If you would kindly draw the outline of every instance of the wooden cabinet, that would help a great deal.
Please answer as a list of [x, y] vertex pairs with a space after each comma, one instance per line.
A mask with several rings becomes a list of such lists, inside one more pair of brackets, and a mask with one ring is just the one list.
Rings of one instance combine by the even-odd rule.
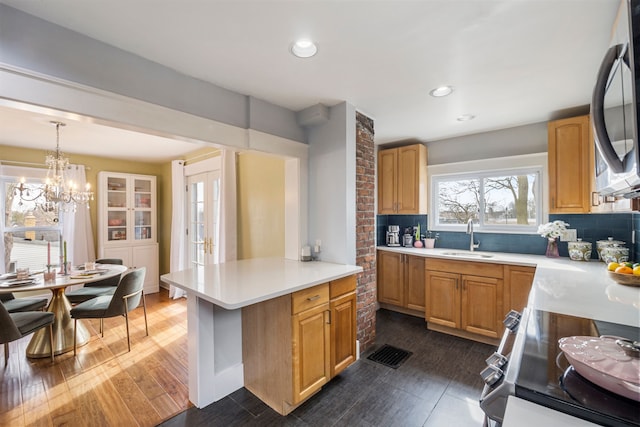
[[357, 320], [356, 276], [350, 276], [345, 278], [340, 279], [330, 282], [330, 306], [331, 344], [330, 342], [331, 355], [330, 359], [331, 365], [331, 376], [332, 378], [341, 372], [356, 360]]
[[427, 157], [427, 149], [422, 143], [406, 146], [382, 150], [378, 151], [378, 214], [426, 214], [427, 205], [426, 192], [427, 181], [426, 177]]
[[279, 413], [285, 416], [319, 390], [334, 376], [356, 360], [356, 276], [351, 276], [242, 308], [243, 348], [243, 359], [245, 387]]
[[594, 141], [592, 135], [589, 117], [588, 115], [548, 122], [548, 156], [549, 178], [549, 213], [588, 213], [591, 209], [591, 196], [593, 188], [594, 152]]
[[157, 232], [156, 189], [156, 176], [129, 174], [103, 171], [98, 173], [98, 257], [103, 258], [121, 258], [126, 266], [133, 267], [146, 267], [146, 272], [144, 289], [146, 293], [159, 292], [159, 274]]
[[535, 272], [535, 267], [517, 266], [505, 265], [505, 271], [504, 304], [503, 315], [505, 315], [511, 310], [515, 310], [521, 313], [527, 304], [529, 295], [532, 285]]
[[[296, 405], [316, 392], [330, 379], [330, 357], [329, 286], [325, 284], [304, 290], [293, 294], [292, 335], [293, 397], [291, 401], [291, 405]], [[302, 301], [299, 305], [296, 300]]]
[[426, 272], [425, 318], [430, 329], [439, 330], [470, 338], [480, 336], [492, 338], [498, 338], [502, 332], [502, 317], [503, 279], [504, 274], [502, 265], [489, 263], [473, 263], [430, 258], [425, 262]]
[[425, 289], [425, 259], [422, 257], [409, 255], [386, 251], [378, 251], [377, 268], [377, 279], [378, 301], [384, 303], [399, 307], [424, 313]]

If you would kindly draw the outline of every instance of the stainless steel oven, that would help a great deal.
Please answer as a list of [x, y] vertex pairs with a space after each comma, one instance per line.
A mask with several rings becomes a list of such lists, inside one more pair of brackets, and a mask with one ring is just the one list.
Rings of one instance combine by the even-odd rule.
[[[634, 341], [640, 341], [640, 328], [539, 310], [524, 309], [517, 332], [505, 331], [505, 336], [512, 336], [513, 342], [510, 353], [499, 349], [508, 358], [496, 380], [490, 372], [498, 372], [495, 367], [489, 367], [481, 374], [487, 383], [480, 399], [480, 405], [487, 417], [485, 425], [502, 422], [508, 396], [513, 395], [535, 403], [600, 425], [613, 427], [630, 426], [640, 426], [640, 406], [639, 402], [614, 393], [598, 386], [578, 374], [564, 357], [559, 347], [558, 340], [565, 337], [576, 336], [591, 336], [598, 337], [603, 335], [622, 337]], [[493, 356], [486, 360], [489, 365], [498, 356]]]
[[480, 399], [480, 406], [485, 414], [485, 427], [494, 422], [500, 424], [503, 420], [508, 397], [515, 394], [515, 380], [519, 371], [522, 351], [524, 344], [524, 329], [522, 325], [528, 323], [529, 311], [526, 307], [522, 313], [511, 311], [504, 320], [505, 328], [501, 341], [496, 352], [487, 358], [487, 367], [480, 373], [485, 383]]

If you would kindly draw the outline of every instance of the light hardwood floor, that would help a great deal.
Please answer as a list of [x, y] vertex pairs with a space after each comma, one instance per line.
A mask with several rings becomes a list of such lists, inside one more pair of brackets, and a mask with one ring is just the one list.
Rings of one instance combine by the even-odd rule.
[[126, 333], [124, 318], [120, 317], [105, 320], [105, 334], [103, 339], [98, 332], [99, 322], [95, 320], [85, 321], [92, 335], [89, 344], [79, 348], [77, 358], [72, 352], [57, 356], [53, 365], [49, 359], [26, 359], [25, 352], [31, 335], [10, 344], [10, 358], [7, 366], [0, 365], [0, 425], [13, 426], [154, 426], [189, 407], [187, 379], [187, 323], [186, 300], [170, 300], [166, 291], [161, 289], [160, 293], [146, 296], [149, 325], [149, 337], [145, 336], [142, 307], [130, 314], [131, 352], [127, 352]]

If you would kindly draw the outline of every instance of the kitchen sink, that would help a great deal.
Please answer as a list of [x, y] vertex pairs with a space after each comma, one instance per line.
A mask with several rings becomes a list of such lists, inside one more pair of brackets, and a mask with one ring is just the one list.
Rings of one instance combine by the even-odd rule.
[[458, 257], [467, 257], [486, 258], [492, 258], [493, 256], [494, 255], [483, 253], [479, 253], [468, 251], [470, 252], [443, 252], [442, 255]]

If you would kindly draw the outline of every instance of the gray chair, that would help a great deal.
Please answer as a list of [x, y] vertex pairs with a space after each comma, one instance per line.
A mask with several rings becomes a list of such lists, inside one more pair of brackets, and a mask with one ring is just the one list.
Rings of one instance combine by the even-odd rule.
[[0, 302], [2, 303], [9, 313], [42, 310], [48, 305], [48, 298], [29, 298], [25, 297], [17, 298], [11, 293], [0, 294]]
[[5, 364], [6, 367], [9, 356], [9, 343], [32, 333], [44, 327], [48, 326], [50, 339], [51, 357], [52, 363], [54, 359], [53, 333], [52, 326], [54, 322], [55, 316], [53, 312], [32, 311], [9, 313], [4, 305], [0, 303], [0, 344], [4, 344]]
[[[121, 277], [117, 275], [116, 276], [86, 284], [81, 288], [66, 292], [65, 295], [71, 304], [78, 304], [99, 296], [109, 295], [113, 295]], [[123, 259], [108, 258], [96, 259], [96, 263], [103, 264], [112, 264], [123, 265]]]
[[128, 313], [138, 307], [141, 300], [144, 312], [146, 336], [149, 336], [146, 311], [146, 307], [143, 290], [144, 279], [146, 272], [146, 267], [130, 270], [122, 275], [119, 283], [113, 295], [101, 295], [77, 305], [71, 309], [70, 314], [74, 321], [74, 356], [76, 353], [76, 328], [78, 319], [100, 319], [101, 323], [100, 328], [103, 337], [104, 335], [103, 319], [119, 316], [125, 317], [127, 335], [128, 349], [130, 352], [130, 339], [129, 330]]

